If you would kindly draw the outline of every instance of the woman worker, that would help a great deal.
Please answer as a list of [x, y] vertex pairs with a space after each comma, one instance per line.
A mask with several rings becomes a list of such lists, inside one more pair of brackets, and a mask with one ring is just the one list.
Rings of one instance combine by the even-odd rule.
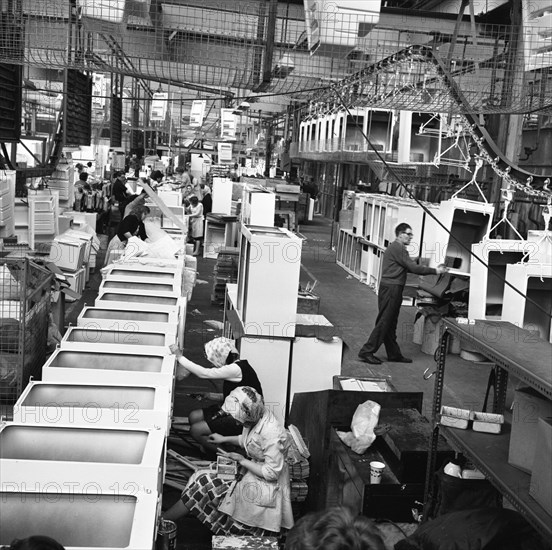
[[[232, 340], [222, 337], [218, 337], [206, 343], [204, 347], [206, 357], [214, 367], [208, 368], [202, 367], [183, 356], [177, 345], [171, 345], [169, 350], [176, 355], [178, 365], [176, 376], [177, 380], [181, 380], [191, 373], [202, 379], [223, 380], [222, 395], [222, 401], [238, 386], [252, 386], [262, 397], [262, 389], [257, 374], [247, 360], [240, 358]], [[205, 408], [191, 411], [189, 415], [190, 431], [191, 436], [206, 450], [213, 452], [217, 452], [217, 447], [211, 443], [208, 438], [212, 433], [230, 436], [239, 435], [242, 430], [241, 425], [237, 424], [233, 418], [222, 410], [220, 405], [216, 404]]]
[[138, 236], [141, 240], [145, 240], [147, 237], [144, 224], [144, 220], [150, 211], [148, 207], [144, 205], [136, 207], [132, 212], [123, 218], [118, 227], [116, 235], [112, 238], [107, 247], [104, 266], [111, 263], [110, 255], [112, 251], [124, 249], [129, 239], [133, 236]]
[[251, 387], [237, 387], [226, 397], [222, 408], [244, 427], [240, 436], [227, 436], [212, 434], [208, 440], [215, 445], [227, 444], [239, 445], [245, 450], [246, 456], [233, 452], [226, 452], [220, 449], [218, 454], [237, 462], [244, 474], [236, 483], [218, 478], [216, 472], [199, 471], [192, 475], [178, 502], [163, 514], [163, 519], [175, 521], [188, 514], [194, 515], [216, 535], [274, 536], [283, 529], [289, 529], [294, 525], [290, 497], [290, 478], [286, 457], [288, 441], [284, 427], [265, 406], [261, 396]]
[[190, 229], [190, 236], [193, 241], [194, 245], [193, 255], [197, 257], [200, 253], [201, 246], [203, 239], [204, 223], [203, 208], [203, 204], [199, 202], [198, 196], [192, 195], [190, 198], [190, 205], [185, 209], [189, 217]]

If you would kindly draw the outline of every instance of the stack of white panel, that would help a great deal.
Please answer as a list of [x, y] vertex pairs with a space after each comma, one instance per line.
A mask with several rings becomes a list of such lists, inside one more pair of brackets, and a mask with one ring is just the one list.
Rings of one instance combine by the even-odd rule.
[[4, 170], [0, 172], [0, 237], [10, 236], [14, 234], [15, 228], [14, 222], [15, 218], [14, 206], [15, 194], [15, 182], [16, 174], [15, 170]]

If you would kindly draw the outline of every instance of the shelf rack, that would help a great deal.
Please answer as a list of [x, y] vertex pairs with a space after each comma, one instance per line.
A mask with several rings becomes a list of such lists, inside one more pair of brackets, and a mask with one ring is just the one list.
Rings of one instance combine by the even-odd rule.
[[500, 414], [504, 413], [508, 377], [509, 373], [537, 391], [548, 399], [552, 399], [552, 371], [549, 366], [552, 355], [552, 345], [538, 337], [534, 331], [529, 331], [507, 322], [484, 320], [478, 320], [471, 324], [462, 324], [453, 319], [444, 318], [435, 379], [435, 388], [432, 409], [432, 419], [433, 429], [428, 457], [425, 496], [426, 509], [430, 508], [435, 494], [434, 477], [438, 436], [442, 435], [451, 445], [466, 456], [533, 526], [547, 540], [552, 540], [552, 518], [529, 494], [530, 475], [508, 464], [510, 425], [506, 422], [502, 433], [498, 435], [473, 432], [439, 426], [439, 419], [444, 383], [446, 352], [449, 336], [457, 337], [495, 363], [496, 378], [492, 411]]

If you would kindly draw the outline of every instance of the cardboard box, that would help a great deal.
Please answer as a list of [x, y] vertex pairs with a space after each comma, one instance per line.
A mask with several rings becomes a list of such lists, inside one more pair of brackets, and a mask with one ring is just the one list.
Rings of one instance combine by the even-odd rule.
[[57, 265], [61, 269], [65, 271], [70, 271], [74, 272], [79, 270], [84, 263], [84, 259], [86, 248], [86, 243], [81, 240], [79, 240], [61, 235], [54, 239], [50, 251], [49, 260]]
[[[85, 287], [86, 281], [86, 272], [85, 268], [81, 268], [74, 272], [63, 272], [66, 278], [70, 289], [80, 297], [82, 294]], [[74, 301], [78, 298], [67, 295], [65, 299], [70, 302]]]
[[351, 230], [353, 229], [353, 220], [354, 212], [349, 210], [340, 210], [339, 215], [339, 225], [340, 229], [344, 229]]
[[320, 301], [320, 297], [313, 295], [309, 293], [299, 293], [298, 298], [297, 313], [315, 314], [319, 314]]
[[536, 450], [533, 462], [533, 470], [531, 478], [529, 493], [546, 511], [550, 515], [552, 515], [552, 470], [551, 466], [552, 448], [552, 418], [540, 418], [537, 425], [535, 443]]
[[552, 402], [531, 388], [521, 388], [515, 391], [512, 409], [512, 421], [509, 452], [508, 460], [509, 464], [527, 472], [531, 473], [533, 460], [535, 455], [537, 429], [539, 418], [543, 418], [552, 417]]

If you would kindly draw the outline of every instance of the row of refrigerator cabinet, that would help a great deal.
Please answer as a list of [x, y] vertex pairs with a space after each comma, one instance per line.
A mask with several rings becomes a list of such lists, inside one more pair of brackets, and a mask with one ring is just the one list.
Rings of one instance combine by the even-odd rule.
[[[363, 239], [369, 244], [384, 250], [395, 238], [395, 228], [400, 223], [407, 223], [412, 229], [414, 234], [409, 251], [411, 256], [425, 258], [430, 267], [453, 260], [451, 267], [469, 274], [471, 261], [469, 246], [489, 237], [495, 207], [489, 203], [455, 198], [437, 204], [423, 203], [424, 209], [415, 200], [376, 194], [346, 192], [343, 198], [345, 209], [344, 223], [340, 223], [340, 228], [349, 230], [352, 235]], [[457, 243], [465, 244], [469, 249], [464, 248]]]
[[[86, 306], [78, 317], [77, 326], [69, 328], [60, 345], [44, 365], [42, 381], [31, 381], [14, 406], [14, 421], [3, 424], [0, 431], [0, 467], [2, 471], [0, 506], [0, 544], [9, 544], [11, 540], [39, 532], [59, 540], [67, 549], [152, 549], [154, 544], [164, 476], [166, 440], [171, 421], [175, 360], [168, 350], [169, 345], [178, 341], [185, 318], [186, 300], [177, 292], [159, 292], [151, 294], [131, 289], [135, 281], [130, 282], [143, 267], [122, 265], [112, 269], [121, 279], [125, 270], [130, 277], [126, 292], [100, 292], [94, 307]], [[171, 283], [176, 287], [183, 274], [174, 269]], [[155, 279], [154, 268], [150, 268], [149, 280]], [[111, 282], [108, 273], [103, 283]]]
[[[483, 319], [508, 321], [518, 326], [531, 330], [541, 338], [552, 342], [552, 327], [549, 316], [544, 311], [552, 312], [552, 241], [544, 231], [530, 231], [526, 240], [489, 239], [470, 245], [474, 257], [470, 264], [470, 271], [465, 276], [469, 277], [468, 318], [473, 319]], [[381, 263], [384, 250], [353, 235], [349, 230], [340, 230], [337, 251], [337, 263], [356, 278], [377, 290], [381, 276]]]
[[[310, 117], [300, 123], [298, 147], [300, 152], [314, 152], [355, 151], [369, 153], [377, 151], [389, 161], [401, 163], [437, 163], [451, 140], [446, 140], [448, 132], [455, 132], [456, 120], [447, 121], [441, 114], [366, 108], [354, 108], [349, 111], [342, 110], [326, 115]], [[368, 141], [364, 136], [370, 136]]]

